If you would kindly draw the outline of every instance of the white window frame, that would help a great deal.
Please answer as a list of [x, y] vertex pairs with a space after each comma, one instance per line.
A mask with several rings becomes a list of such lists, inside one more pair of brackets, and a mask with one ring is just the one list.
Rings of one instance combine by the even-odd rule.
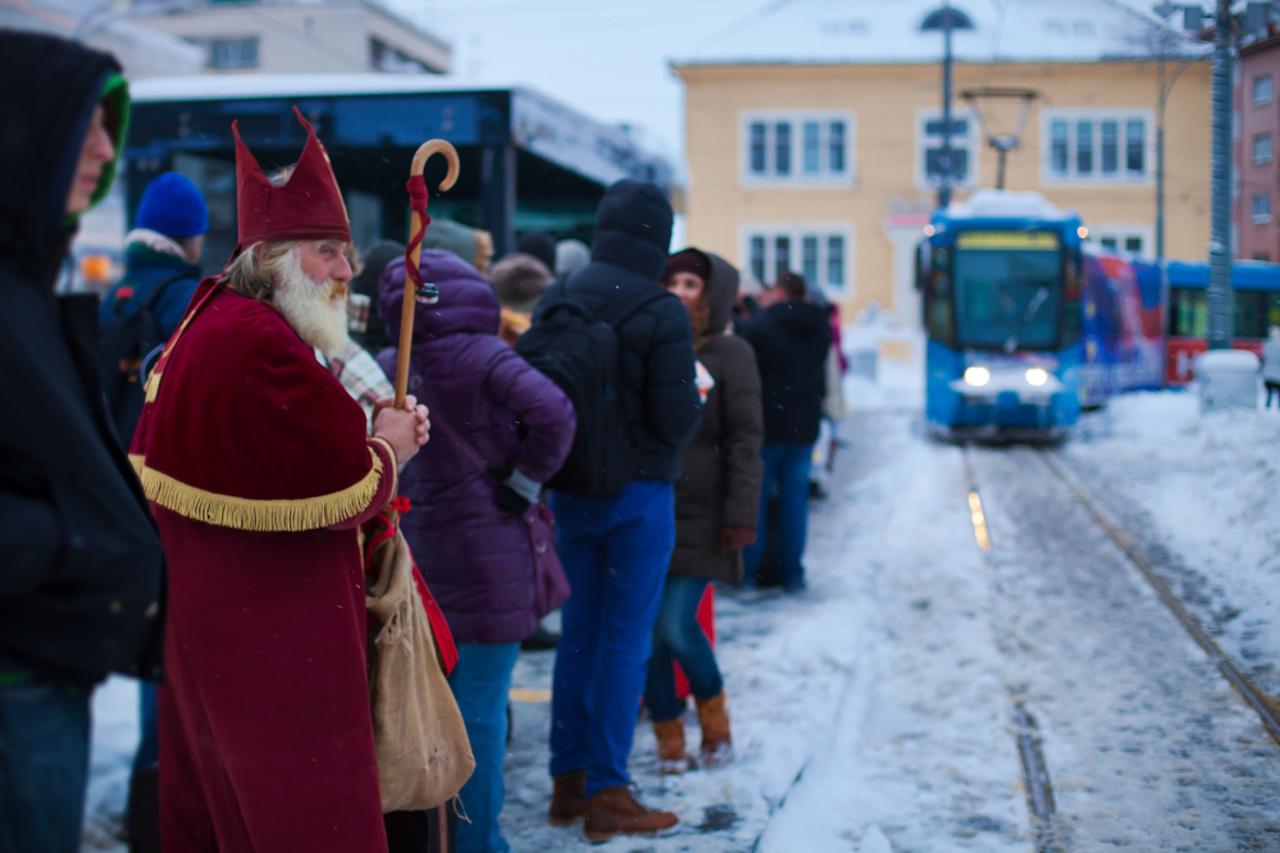
[[[1251, 195], [1250, 204], [1250, 217], [1252, 224], [1257, 225], [1266, 224], [1272, 221], [1272, 214], [1271, 193], [1255, 193]], [[1265, 213], [1258, 212], [1257, 202], [1261, 199], [1266, 201], [1266, 209]]]
[[[1271, 163], [1274, 158], [1274, 140], [1271, 132], [1266, 132], [1253, 135], [1251, 142], [1251, 158], [1253, 166], [1263, 166]], [[1258, 143], [1265, 140], [1267, 148], [1265, 156], [1260, 158], [1258, 152]]]
[[[804, 187], [824, 188], [853, 185], [857, 170], [856, 153], [857, 115], [851, 111], [828, 110], [786, 111], [753, 111], [743, 111], [739, 117], [739, 177], [741, 186], [758, 187], [776, 186], [789, 188]], [[805, 174], [803, 167], [803, 134], [805, 122], [816, 121], [820, 123], [820, 170], [816, 173]], [[787, 123], [791, 128], [791, 175], [776, 175], [776, 133], [773, 128], [779, 123]], [[829, 159], [829, 122], [843, 120], [845, 128], [844, 151], [844, 171], [832, 172], [827, 166]], [[766, 126], [765, 154], [766, 172], [758, 175], [751, 170], [751, 125], [763, 122]]]
[[[772, 283], [771, 277], [776, 266], [776, 237], [786, 237], [790, 239], [791, 269], [803, 275], [802, 240], [806, 237], [818, 237], [818, 253], [819, 285], [828, 296], [844, 299], [853, 295], [856, 287], [856, 250], [854, 225], [850, 222], [827, 222], [793, 223], [746, 223], [739, 226], [740, 268], [746, 272], [754, 275], [751, 263], [751, 242], [753, 237], [763, 237], [765, 241], [765, 284]], [[842, 237], [844, 242], [844, 283], [833, 285], [828, 278], [828, 237]], [[809, 286], [815, 283], [805, 279]]]
[[[1133, 108], [1054, 108], [1042, 110], [1041, 118], [1041, 181], [1045, 186], [1090, 185], [1151, 185], [1154, 181], [1154, 113], [1151, 109]], [[1094, 167], [1091, 175], [1081, 176], [1077, 174], [1076, 123], [1082, 120], [1093, 121], [1093, 146]], [[1112, 119], [1118, 123], [1118, 169], [1114, 175], [1108, 176], [1102, 173], [1101, 123]], [[1127, 170], [1127, 122], [1131, 120], [1140, 120], [1144, 123], [1143, 172], [1137, 176]], [[1066, 175], [1055, 172], [1052, 165], [1052, 125], [1055, 120], [1067, 121], [1068, 128], [1068, 171]]]
[[1124, 245], [1128, 239], [1136, 237], [1141, 240], [1142, 246], [1138, 254], [1146, 254], [1154, 249], [1154, 227], [1147, 223], [1114, 223], [1094, 224], [1088, 225], [1089, 239], [1101, 247], [1104, 238], [1112, 238], [1116, 243], [1118, 252], [1128, 252]]
[[[210, 64], [214, 69], [222, 71], [251, 71], [261, 67], [261, 38], [257, 35], [245, 35], [247, 36], [215, 37], [210, 39]], [[226, 57], [232, 60], [229, 64], [216, 64], [216, 54], [220, 47], [226, 49]]]
[[[1268, 73], [1258, 75], [1252, 78], [1250, 85], [1250, 93], [1251, 105], [1256, 106], [1261, 106], [1269, 104], [1274, 100], [1274, 81], [1272, 75]], [[1258, 84], [1264, 80], [1267, 80], [1267, 91], [1264, 97], [1258, 98]]]
[[[943, 117], [941, 110], [925, 108], [917, 110], [915, 141], [916, 189], [927, 190], [937, 189], [941, 181], [929, 179], [925, 154], [935, 140], [940, 146], [941, 136], [924, 132], [928, 121], [941, 121]], [[952, 119], [965, 119], [968, 123], [968, 132], [964, 136], [952, 136], [952, 148], [967, 150], [969, 157], [969, 173], [966, 179], [955, 184], [953, 188], [968, 189], [979, 186], [979, 171], [982, 149], [978, 115], [970, 111], [955, 110]]]

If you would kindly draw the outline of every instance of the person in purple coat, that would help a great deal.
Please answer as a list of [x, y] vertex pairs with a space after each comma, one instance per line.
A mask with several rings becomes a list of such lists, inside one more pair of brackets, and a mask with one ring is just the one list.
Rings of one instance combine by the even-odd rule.
[[[441, 296], [436, 304], [417, 302], [408, 391], [427, 405], [436, 428], [430, 441], [400, 475], [400, 493], [413, 504], [402, 523], [403, 532], [456, 639], [461, 659], [450, 679], [476, 758], [476, 770], [459, 795], [469, 821], [458, 822], [457, 852], [510, 850], [497, 824], [504, 796], [502, 770], [507, 727], [506, 704], [520, 641], [536, 630], [534, 554], [523, 512], [540, 497], [541, 485], [559, 469], [571, 447], [575, 426], [573, 405], [555, 384], [535, 370], [498, 337], [499, 304], [491, 286], [475, 269], [448, 251], [423, 250], [421, 268], [424, 280], [436, 282]], [[389, 263], [379, 282], [379, 309], [387, 328], [399, 328], [405, 275], [404, 259]], [[388, 348], [377, 358], [388, 375], [395, 375], [396, 349]]]

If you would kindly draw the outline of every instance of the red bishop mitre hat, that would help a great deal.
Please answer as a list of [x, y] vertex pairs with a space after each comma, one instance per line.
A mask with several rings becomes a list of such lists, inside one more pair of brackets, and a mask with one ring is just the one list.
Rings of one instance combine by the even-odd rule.
[[309, 239], [334, 239], [351, 242], [347, 212], [328, 157], [313, 128], [295, 105], [292, 110], [307, 134], [307, 140], [290, 177], [283, 186], [274, 187], [241, 137], [236, 120], [231, 126], [235, 142], [238, 220], [238, 243], [232, 254], [233, 259], [255, 242]]

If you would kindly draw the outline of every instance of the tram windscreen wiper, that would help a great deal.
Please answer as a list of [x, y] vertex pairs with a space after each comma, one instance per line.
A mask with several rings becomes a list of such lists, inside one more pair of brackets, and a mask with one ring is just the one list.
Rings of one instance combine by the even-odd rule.
[[1027, 307], [1019, 321], [1016, 332], [1006, 340], [1004, 348], [1005, 352], [1011, 354], [1017, 350], [1026, 327], [1034, 318], [1049, 297], [1050, 293], [1048, 287], [1041, 285], [1033, 296], [1028, 302]]

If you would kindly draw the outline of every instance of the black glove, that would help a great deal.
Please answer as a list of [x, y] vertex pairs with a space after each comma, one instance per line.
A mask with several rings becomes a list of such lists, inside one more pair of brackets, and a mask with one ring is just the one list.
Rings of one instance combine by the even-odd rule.
[[493, 467], [488, 470], [488, 475], [498, 482], [496, 501], [499, 508], [514, 515], [522, 516], [538, 498], [542, 485], [528, 477], [521, 472], [510, 467]]

